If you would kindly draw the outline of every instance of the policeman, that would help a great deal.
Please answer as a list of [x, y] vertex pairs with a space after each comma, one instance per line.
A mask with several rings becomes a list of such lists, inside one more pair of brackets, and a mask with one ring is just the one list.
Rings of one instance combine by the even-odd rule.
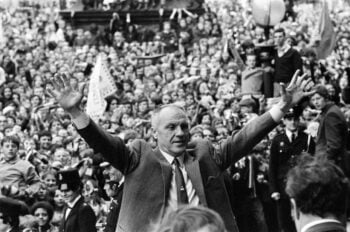
[[106, 181], [105, 186], [104, 184], [104, 189], [106, 193], [111, 200], [109, 204], [108, 212], [106, 220], [106, 224], [104, 230], [104, 232], [115, 232], [121, 206], [123, 189], [124, 179], [122, 173], [113, 167], [108, 162], [104, 162], [100, 164], [100, 167], [104, 168], [104, 174]]
[[67, 204], [64, 210], [63, 216], [59, 231], [62, 232], [96, 232], [96, 217], [93, 210], [89, 205], [84, 202], [84, 197], [81, 195], [82, 185], [78, 170], [76, 169], [69, 169], [58, 172], [58, 188], [63, 194], [64, 199]]
[[284, 133], [276, 135], [273, 139], [270, 150], [269, 180], [271, 194], [271, 198], [277, 202], [277, 214], [280, 230], [287, 232], [296, 232], [296, 229], [290, 214], [291, 210], [290, 205], [290, 201], [285, 191], [287, 172], [296, 165], [296, 161], [303, 151], [313, 154], [315, 150], [315, 144], [311, 137], [303, 132], [298, 130], [299, 119], [292, 108], [285, 116], [283, 120], [284, 128], [285, 126]]

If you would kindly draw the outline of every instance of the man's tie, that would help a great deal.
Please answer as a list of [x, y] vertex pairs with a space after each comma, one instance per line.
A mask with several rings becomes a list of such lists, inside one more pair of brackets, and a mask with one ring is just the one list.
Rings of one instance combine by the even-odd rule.
[[291, 137], [292, 142], [294, 142], [296, 138], [296, 137], [295, 133], [292, 133], [292, 139]]
[[188, 196], [186, 190], [186, 186], [183, 175], [180, 169], [180, 165], [178, 159], [176, 158], [174, 159], [175, 171], [175, 178], [177, 190], [177, 197], [178, 205], [184, 204], [188, 204]]

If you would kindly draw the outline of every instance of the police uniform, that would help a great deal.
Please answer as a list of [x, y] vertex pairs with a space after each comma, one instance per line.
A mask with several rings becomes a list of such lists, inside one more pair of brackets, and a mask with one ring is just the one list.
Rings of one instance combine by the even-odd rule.
[[104, 231], [105, 232], [115, 232], [121, 206], [123, 190], [123, 183], [121, 183], [118, 187], [117, 192], [115, 196], [111, 201], [108, 210], [108, 212], [106, 220], [106, 225]]
[[[296, 232], [295, 226], [290, 214], [291, 211], [289, 198], [285, 191], [286, 183], [286, 179], [288, 171], [295, 166], [298, 158], [302, 152], [307, 152], [313, 154], [315, 150], [315, 144], [312, 138], [303, 132], [299, 131], [295, 134], [289, 137], [287, 135], [287, 131], [282, 134], [276, 135], [272, 142], [270, 150], [269, 179], [270, 189], [271, 193], [280, 193], [280, 198], [277, 202], [277, 213], [278, 219], [281, 229], [285, 232]], [[295, 137], [294, 140], [291, 138]]]
[[[93, 210], [89, 205], [84, 202], [84, 197], [80, 194], [72, 203], [68, 203], [63, 212], [63, 216], [59, 230], [61, 232], [96, 232], [96, 217]], [[65, 190], [81, 191], [78, 186], [82, 185], [79, 175], [78, 170], [74, 169], [68, 170], [62, 171], [58, 173], [59, 189], [64, 191]]]

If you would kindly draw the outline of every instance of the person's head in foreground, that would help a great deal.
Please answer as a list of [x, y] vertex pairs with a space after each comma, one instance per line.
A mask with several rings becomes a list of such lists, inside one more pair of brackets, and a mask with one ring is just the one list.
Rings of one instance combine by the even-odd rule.
[[[335, 222], [343, 219], [346, 211], [346, 198], [349, 193], [348, 180], [340, 168], [331, 161], [313, 157], [309, 155], [302, 156], [297, 165], [289, 171], [287, 179], [286, 191], [291, 199], [292, 209], [292, 214], [298, 231], [310, 227], [315, 221], [326, 220]], [[335, 226], [342, 227], [340, 223]]]
[[161, 221], [157, 224], [153, 225], [150, 231], [153, 232], [226, 232], [225, 226], [223, 221], [219, 214], [212, 210], [208, 208], [201, 206], [194, 206], [184, 205], [175, 210], [169, 211]]

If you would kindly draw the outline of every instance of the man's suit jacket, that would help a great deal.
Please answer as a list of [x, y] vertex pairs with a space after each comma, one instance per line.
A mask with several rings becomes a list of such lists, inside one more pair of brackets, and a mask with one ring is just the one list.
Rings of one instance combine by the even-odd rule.
[[307, 229], [305, 232], [346, 232], [346, 230], [344, 226], [340, 223], [334, 222], [325, 222], [313, 226]]
[[290, 142], [289, 138], [285, 133], [277, 135], [273, 138], [271, 145], [270, 152], [269, 177], [269, 184], [271, 193], [275, 192], [279, 192], [281, 195], [281, 197], [288, 198], [287, 194], [285, 192], [286, 182], [286, 178], [288, 171], [296, 165], [297, 158], [301, 155], [302, 152], [307, 152], [313, 154], [315, 150], [315, 143], [312, 138], [309, 139], [308, 135], [303, 132], [299, 131], [298, 135], [294, 141]]
[[346, 147], [348, 134], [347, 129], [347, 124], [344, 115], [340, 110], [339, 107], [332, 103], [328, 103], [322, 111], [320, 121], [319, 127], [316, 140], [316, 156], [324, 157], [334, 161], [343, 168], [342, 165], [344, 158], [346, 154]]
[[[119, 138], [113, 137], [98, 127], [91, 119], [89, 125], [85, 128], [78, 131], [86, 141], [96, 152], [100, 152], [111, 164], [122, 172], [125, 177], [123, 197], [117, 228], [117, 232], [122, 231], [132, 232], [145, 231], [150, 223], [156, 221], [163, 216], [167, 209], [167, 205], [172, 176], [172, 167], [160, 152], [159, 148], [153, 150], [150, 144], [142, 140], [135, 140], [130, 147], [125, 146], [123, 140]], [[211, 143], [206, 140], [198, 141], [188, 146], [191, 148], [184, 153], [184, 163], [187, 173], [200, 200], [200, 204], [208, 207], [216, 211], [222, 216], [228, 231], [238, 231], [233, 213], [230, 204], [223, 177], [223, 172], [232, 164], [248, 153], [253, 147], [277, 125], [268, 112], [249, 123], [242, 130], [235, 133], [224, 142], [220, 144], [220, 150], [213, 149]]]
[[115, 232], [118, 219], [120, 211], [122, 199], [123, 187], [124, 184], [121, 184], [118, 188], [117, 193], [115, 197], [111, 202], [109, 207], [108, 212], [106, 219], [106, 225], [104, 231], [105, 232]]
[[89, 205], [84, 202], [84, 198], [82, 197], [81, 197], [71, 210], [66, 220], [65, 217], [67, 208], [64, 209], [64, 212], [62, 221], [59, 230], [61, 232], [96, 232], [96, 217], [93, 210], [92, 209]]

